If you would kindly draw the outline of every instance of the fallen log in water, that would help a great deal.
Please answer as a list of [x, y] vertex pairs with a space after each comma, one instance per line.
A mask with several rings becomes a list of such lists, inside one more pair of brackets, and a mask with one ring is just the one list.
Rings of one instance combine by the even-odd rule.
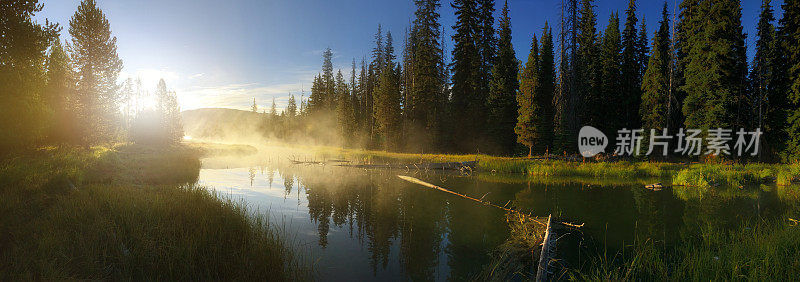
[[539, 257], [539, 261], [536, 273], [536, 281], [549, 281], [549, 278], [552, 273], [551, 262], [554, 262], [555, 252], [555, 243], [556, 245], [555, 235], [553, 229], [552, 215], [548, 216], [547, 225], [544, 238], [543, 240], [541, 252]]
[[525, 214], [510, 208], [504, 206], [500, 206], [487, 201], [484, 201], [483, 198], [479, 199], [455, 192], [439, 186], [429, 183], [423, 181], [413, 177], [406, 176], [400, 175], [396, 175], [401, 179], [409, 182], [438, 190], [447, 193], [451, 194], [470, 200], [489, 206], [501, 209], [510, 212], [517, 213], [521, 215], [534, 222], [544, 225], [544, 223], [538, 221]]
[[455, 162], [433, 163], [400, 164], [338, 164], [337, 166], [361, 168], [365, 168], [378, 169], [382, 168], [387, 169], [406, 169], [429, 170], [464, 170], [464, 169], [472, 171], [477, 167], [478, 161], [467, 161], [465, 162]]
[[[558, 238], [564, 236], [566, 230], [582, 228], [584, 224], [573, 224], [554, 219], [549, 215], [546, 223], [540, 222], [529, 215], [507, 207], [494, 204], [483, 200], [483, 197], [479, 199], [455, 192], [447, 189], [409, 176], [397, 175], [400, 179], [416, 184], [458, 196], [459, 197], [504, 210], [510, 213], [518, 214], [523, 217], [523, 220], [545, 226], [545, 234], [542, 243], [542, 247], [538, 263], [536, 270], [531, 265], [531, 271], [536, 271], [536, 281], [549, 281], [554, 274], [558, 272], [560, 267], [558, 264], [557, 253], [559, 252], [556, 247], [556, 242]], [[531, 249], [532, 254], [536, 249]]]

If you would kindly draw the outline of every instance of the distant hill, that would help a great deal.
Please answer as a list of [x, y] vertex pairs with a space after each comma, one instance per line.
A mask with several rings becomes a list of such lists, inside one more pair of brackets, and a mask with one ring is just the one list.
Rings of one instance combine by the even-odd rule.
[[264, 121], [262, 114], [249, 111], [223, 108], [202, 108], [200, 109], [183, 111], [181, 115], [184, 128], [184, 134], [193, 138], [205, 140], [248, 143], [261, 141], [261, 130]]

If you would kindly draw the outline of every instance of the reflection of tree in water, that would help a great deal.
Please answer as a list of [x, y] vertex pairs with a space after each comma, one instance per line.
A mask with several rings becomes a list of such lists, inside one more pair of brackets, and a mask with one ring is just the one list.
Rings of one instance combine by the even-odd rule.
[[248, 171], [249, 173], [250, 186], [251, 186], [252, 188], [256, 173], [256, 171], [255, 168], [251, 166]]
[[[477, 205], [473, 202], [459, 199], [454, 199], [449, 202], [447, 216], [449, 230], [447, 238], [449, 242], [446, 249], [448, 257], [448, 264], [451, 271], [449, 280], [461, 281], [472, 280], [474, 274], [490, 261], [490, 257], [487, 251], [503, 243], [508, 236], [508, 229], [505, 225], [505, 213], [495, 208]], [[487, 190], [492, 192], [483, 199], [491, 201], [502, 193], [510, 193], [505, 198], [510, 198], [515, 191], [519, 190], [519, 186], [504, 185], [495, 183], [483, 183], [471, 181], [464, 183], [451, 183], [456, 181], [449, 181], [448, 185], [465, 187], [469, 190], [463, 192], [468, 194], [482, 196]]]
[[676, 216], [682, 213], [683, 207], [683, 202], [674, 197], [668, 190], [654, 191], [646, 189], [640, 186], [633, 186], [631, 190], [636, 206], [637, 216], [636, 232], [640, 239], [651, 238], [663, 242], [671, 243], [677, 240], [677, 231], [681, 223], [680, 217]]
[[284, 180], [285, 197], [291, 193], [294, 185], [294, 176], [291, 172], [290, 170], [285, 170], [281, 171], [282, 175], [281, 176]]
[[407, 274], [411, 280], [430, 280], [434, 279], [435, 268], [438, 263], [438, 254], [441, 250], [442, 235], [446, 230], [444, 217], [447, 204], [442, 197], [437, 197], [432, 193], [440, 193], [432, 190], [423, 190], [418, 187], [408, 183], [397, 183], [401, 186], [400, 193], [400, 260]]
[[275, 172], [275, 168], [267, 167], [266, 166], [266, 171], [270, 188], [272, 188], [272, 186], [274, 179]]
[[303, 180], [308, 202], [309, 216], [317, 224], [320, 246], [326, 247], [331, 222], [337, 227], [346, 227], [350, 229], [350, 236], [358, 239], [360, 243], [365, 245], [370, 255], [370, 263], [374, 274], [380, 268], [387, 269], [391, 248], [394, 242], [399, 242], [400, 250], [400, 263], [407, 275], [413, 280], [433, 280], [438, 261], [443, 235], [446, 230], [445, 213], [447, 205], [443, 197], [433, 194], [438, 192], [424, 190], [397, 180], [391, 175], [370, 175], [363, 171], [337, 170], [334, 175], [327, 175], [316, 170], [305, 171], [299, 168], [298, 177]]
[[[779, 199], [774, 191], [766, 191], [752, 187], [745, 188], [727, 187], [714, 187], [704, 190], [695, 197], [689, 197], [684, 199], [686, 207], [682, 216], [683, 226], [680, 231], [682, 239], [686, 240], [697, 239], [697, 236], [711, 232], [718, 233], [737, 229], [748, 223], [752, 223], [757, 220], [766, 220], [779, 218], [787, 213], [789, 205]], [[691, 189], [694, 187], [680, 188], [674, 189]]]

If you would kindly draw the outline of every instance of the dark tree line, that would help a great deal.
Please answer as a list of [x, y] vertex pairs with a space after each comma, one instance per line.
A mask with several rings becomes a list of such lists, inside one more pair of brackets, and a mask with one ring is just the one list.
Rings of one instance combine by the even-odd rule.
[[679, 128], [704, 129], [720, 128], [763, 130], [760, 160], [798, 161], [800, 153], [800, 4], [788, 0], [783, 6], [783, 19], [776, 20], [769, 0], [763, 1], [756, 34], [756, 52], [748, 65], [740, 0], [683, 0], [672, 15], [664, 2], [656, 32], [649, 38], [644, 20], [637, 18], [637, 1], [630, 0], [623, 14], [613, 12], [604, 31], [597, 29], [593, 0], [562, 0], [559, 33], [554, 37], [547, 22], [539, 37], [534, 36], [526, 62], [518, 62], [511, 44], [511, 26], [506, 2], [496, 24], [494, 17], [494, 2], [490, 0], [453, 0], [456, 17], [450, 63], [446, 64], [437, 0], [417, 0], [413, 23], [405, 34], [398, 62], [390, 32], [378, 28], [370, 61], [362, 59], [359, 69], [354, 62], [349, 83], [334, 77], [330, 49], [324, 56], [322, 72], [315, 78], [308, 109], [308, 115], [319, 116], [332, 111], [346, 142], [390, 150], [411, 151], [485, 152], [509, 154], [577, 153], [577, 131], [583, 125], [592, 125], [602, 130], [613, 139], [619, 129], [669, 130], [674, 135]]
[[83, 0], [69, 22], [68, 32], [71, 38], [65, 45], [59, 37], [62, 29], [58, 24], [47, 22], [41, 24], [34, 21], [32, 17], [44, 7], [36, 0], [11, 0], [0, 3], [0, 86], [0, 150], [6, 151], [44, 144], [70, 144], [88, 146], [128, 140], [143, 142], [171, 143], [180, 141], [183, 136], [176, 94], [167, 90], [165, 83], [161, 81], [153, 99], [156, 104], [146, 111], [139, 103], [145, 95], [140, 82], [135, 83], [130, 79], [121, 84], [117, 81], [123, 64], [117, 55], [116, 38], [112, 35], [109, 21], [94, 0]]

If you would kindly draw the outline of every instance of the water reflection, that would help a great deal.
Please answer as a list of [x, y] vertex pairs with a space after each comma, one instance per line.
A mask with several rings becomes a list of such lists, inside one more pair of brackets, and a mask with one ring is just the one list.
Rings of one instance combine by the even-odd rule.
[[744, 221], [760, 218], [776, 218], [797, 211], [797, 192], [769, 186], [743, 189], [713, 189], [701, 191], [680, 188], [657, 191], [646, 190], [638, 183], [595, 183], [587, 184], [566, 180], [549, 182], [518, 177], [484, 175], [464, 176], [450, 173], [351, 169], [331, 166], [296, 166], [274, 162], [255, 162], [239, 168], [232, 164], [207, 167], [200, 172], [199, 184], [210, 186], [222, 193], [243, 198], [252, 205], [285, 223], [291, 233], [319, 259], [317, 269], [326, 280], [464, 280], [474, 277], [491, 258], [489, 253], [509, 237], [503, 211], [399, 180], [395, 174], [407, 174], [452, 190], [503, 205], [507, 204], [537, 216], [546, 216], [551, 213], [585, 225], [586, 244], [598, 251], [615, 252], [638, 238], [650, 238], [672, 245], [709, 229], [716, 230], [735, 228]]

